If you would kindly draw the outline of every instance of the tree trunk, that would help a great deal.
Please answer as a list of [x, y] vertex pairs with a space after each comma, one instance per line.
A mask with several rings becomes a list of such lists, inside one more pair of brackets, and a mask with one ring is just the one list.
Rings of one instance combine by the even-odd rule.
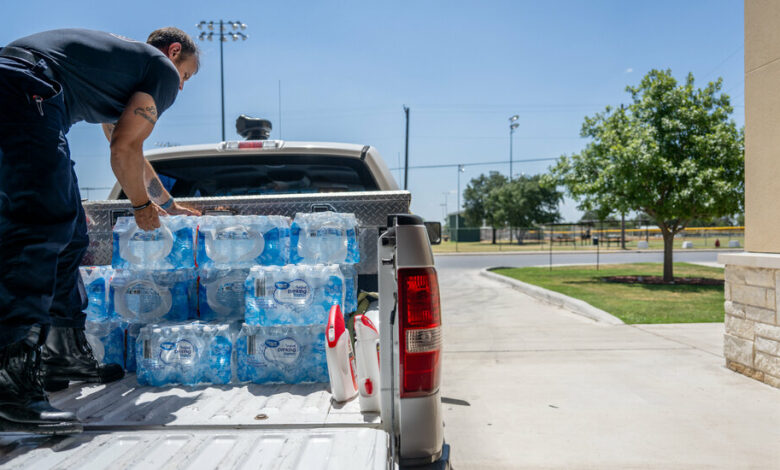
[[495, 245], [496, 243], [496, 228], [494, 227], [492, 227], [492, 244]]
[[673, 273], [673, 251], [674, 233], [664, 227], [661, 227], [664, 241], [664, 257], [663, 280], [666, 284], [674, 281]]

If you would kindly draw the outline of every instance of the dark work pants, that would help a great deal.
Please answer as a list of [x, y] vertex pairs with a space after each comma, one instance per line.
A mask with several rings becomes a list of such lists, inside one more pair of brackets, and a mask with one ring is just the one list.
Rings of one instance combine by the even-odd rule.
[[[42, 62], [34, 67], [13, 59], [0, 57], [0, 348], [24, 338], [33, 325], [47, 326], [84, 327], [86, 294], [77, 268], [88, 246], [85, 216], [66, 138], [69, 125], [60, 85], [44, 76]], [[35, 102], [40, 96], [42, 103]]]

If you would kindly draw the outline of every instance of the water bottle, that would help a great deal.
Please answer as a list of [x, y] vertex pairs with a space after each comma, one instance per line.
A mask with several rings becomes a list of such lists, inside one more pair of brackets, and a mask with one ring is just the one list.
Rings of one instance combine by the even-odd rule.
[[344, 312], [351, 313], [357, 311], [358, 280], [357, 271], [354, 264], [343, 264], [339, 266], [344, 279]]
[[118, 321], [92, 321], [88, 319], [85, 323], [85, 334], [88, 342], [92, 349], [94, 358], [100, 363], [107, 364], [115, 363], [124, 367], [124, 325]]
[[260, 326], [244, 324], [236, 341], [237, 363], [237, 379], [241, 382], [264, 383], [287, 383], [291, 384], [315, 382], [321, 383], [328, 381], [323, 332], [322, 326], [312, 325]]
[[245, 284], [246, 312], [245, 321], [251, 324], [269, 325], [284, 324], [304, 325], [309, 324], [324, 324], [331, 305], [344, 305], [344, 280], [338, 265], [287, 265], [282, 267], [268, 266], [256, 266], [251, 269]]
[[324, 263], [359, 263], [359, 251], [357, 233], [357, 221], [353, 214], [344, 214], [327, 211], [315, 213], [297, 213], [291, 228], [291, 249], [290, 262], [295, 263], [311, 264]]
[[243, 320], [245, 315], [245, 282], [249, 273], [249, 268], [212, 267], [200, 269], [199, 296], [198, 295], [200, 320], [207, 321], [226, 321]]
[[150, 231], [145, 231], [138, 228], [133, 217], [120, 217], [114, 227], [113, 232], [113, 246], [112, 267], [119, 268], [141, 267], [151, 269], [190, 268], [195, 267], [194, 248], [197, 218], [184, 216], [160, 217], [161, 227]]
[[199, 266], [203, 267], [215, 265], [248, 266], [255, 264], [270, 265], [285, 265], [289, 257], [290, 220], [286, 217], [278, 216], [204, 216], [200, 218], [198, 233], [198, 248], [197, 257]]
[[85, 312], [89, 321], [107, 321], [111, 315], [108, 304], [108, 287], [110, 278], [113, 270], [110, 266], [81, 266], [80, 273], [86, 292], [88, 300], [88, 306]]
[[233, 347], [229, 329], [229, 325], [223, 324], [218, 325], [207, 325], [203, 326], [204, 334], [208, 336], [210, 344], [209, 345], [208, 368], [206, 372], [206, 381], [215, 384], [226, 384], [230, 383], [232, 375], [232, 366], [231, 362]]
[[110, 292], [113, 308], [117, 315], [130, 322], [151, 323], [164, 320], [171, 321], [183, 321], [196, 316], [196, 292], [197, 278], [193, 269], [150, 270], [136, 269], [115, 270], [110, 285]]

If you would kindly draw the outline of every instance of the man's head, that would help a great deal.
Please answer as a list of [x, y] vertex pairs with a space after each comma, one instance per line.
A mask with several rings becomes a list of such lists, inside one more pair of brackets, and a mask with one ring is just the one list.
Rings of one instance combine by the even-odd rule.
[[173, 27], [166, 27], [154, 31], [148, 36], [147, 43], [155, 47], [164, 53], [173, 63], [179, 72], [180, 76], [180, 84], [179, 89], [183, 88], [184, 82], [197, 72], [199, 68], [199, 50], [195, 43], [189, 35], [180, 29]]

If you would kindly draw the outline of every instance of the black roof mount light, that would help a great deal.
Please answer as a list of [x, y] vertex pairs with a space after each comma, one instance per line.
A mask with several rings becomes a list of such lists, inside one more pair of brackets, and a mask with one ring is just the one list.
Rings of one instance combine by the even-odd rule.
[[236, 129], [238, 134], [246, 140], [267, 140], [271, 134], [272, 125], [270, 121], [263, 119], [250, 117], [242, 114], [236, 119]]

